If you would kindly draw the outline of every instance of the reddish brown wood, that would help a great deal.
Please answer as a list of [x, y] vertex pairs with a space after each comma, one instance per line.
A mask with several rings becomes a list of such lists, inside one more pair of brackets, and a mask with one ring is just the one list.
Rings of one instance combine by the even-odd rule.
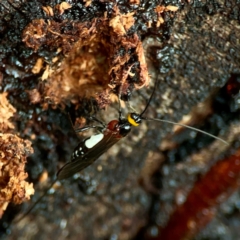
[[238, 181], [240, 176], [240, 148], [235, 154], [216, 163], [195, 185], [189, 194], [185, 203], [177, 208], [170, 218], [169, 222], [164, 229], [160, 233], [160, 228], [159, 231], [160, 234], [156, 237], [151, 239], [167, 240], [174, 239], [178, 240], [183, 239], [188, 239], [195, 235], [198, 231], [202, 229], [213, 217], [215, 215], [216, 207], [232, 193], [239, 185]]

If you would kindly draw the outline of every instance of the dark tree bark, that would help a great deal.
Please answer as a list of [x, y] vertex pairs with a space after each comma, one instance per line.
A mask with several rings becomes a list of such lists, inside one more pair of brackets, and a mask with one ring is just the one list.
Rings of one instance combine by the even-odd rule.
[[[58, 186], [54, 186], [54, 192], [45, 197], [28, 216], [18, 223], [12, 223], [13, 219], [28, 208], [32, 202], [17, 207], [10, 204], [1, 220], [1, 234], [12, 240], [21, 237], [72, 239], [171, 239], [168, 228], [180, 239], [239, 239], [239, 232], [236, 227], [239, 223], [239, 174], [235, 166], [239, 159], [240, 130], [239, 119], [240, 85], [239, 4], [234, 1], [160, 1], [120, 1], [116, 2], [100, 1], [73, 1], [62, 4], [55, 0], [45, 1], [36, 0], [24, 1], [1, 0], [0, 5], [0, 91], [8, 93], [8, 100], [17, 111], [12, 120], [15, 128], [4, 132], [19, 135], [22, 139], [31, 141], [35, 153], [28, 158], [26, 169], [29, 175], [29, 181], [35, 184], [34, 202], [55, 177], [57, 170], [68, 161], [78, 141], [69, 121], [68, 113], [76, 127], [83, 124], [85, 118], [94, 112], [107, 122], [118, 117], [111, 95], [120, 93], [123, 100], [127, 100], [141, 113], [153, 88], [134, 89], [147, 85], [149, 72], [152, 86], [155, 81], [159, 83], [146, 115], [188, 124], [220, 137], [229, 142], [229, 146], [207, 136], [181, 128], [175, 128], [172, 134], [173, 126], [154, 122], [146, 122], [99, 158], [96, 162], [82, 172], [83, 176], [64, 181]], [[146, 57], [148, 71], [143, 64]], [[43, 180], [47, 174], [48, 182]]]

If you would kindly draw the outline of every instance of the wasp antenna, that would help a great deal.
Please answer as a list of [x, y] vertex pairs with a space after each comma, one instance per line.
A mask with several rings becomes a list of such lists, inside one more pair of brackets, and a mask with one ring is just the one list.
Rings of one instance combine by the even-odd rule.
[[[123, 119], [122, 118], [122, 114], [121, 103], [121, 98], [120, 100], [121, 96], [121, 91], [119, 91], [118, 98], [119, 109], [118, 110], [119, 116], [119, 120]], [[122, 89], [122, 86], [121, 87]]]
[[14, 223], [18, 223], [19, 222], [27, 216], [34, 208], [43, 198], [43, 197], [47, 195], [48, 192], [57, 181], [59, 179], [55, 179], [57, 180], [54, 180], [51, 184], [45, 191], [42, 196], [38, 198], [36, 202], [34, 203], [33, 204], [21, 217], [13, 221]]
[[94, 116], [90, 116], [92, 117], [89, 117], [89, 119], [101, 124], [103, 128], [106, 128], [106, 124], [99, 119]]
[[[118, 113], [119, 111], [119, 120], [122, 120], [123, 119], [122, 115], [121, 102], [120, 103], [121, 99], [121, 96], [123, 85], [126, 81], [126, 79], [123, 79], [121, 82], [121, 83], [118, 95], [119, 108]], [[136, 64], [134, 62], [133, 64], [129, 66], [127, 71], [126, 74], [130, 74], [129, 73], [134, 65]]]
[[184, 127], [201, 133], [209, 136], [224, 143], [224, 144], [229, 145], [229, 143], [222, 139], [216, 136], [209, 133], [193, 127], [183, 124], [174, 122], [172, 121], [160, 119], [152, 118], [141, 118], [148, 121], [157, 121], [167, 123], [174, 125], [176, 125]]
[[144, 119], [142, 117], [144, 113], [145, 113], [151, 102], [153, 97], [156, 90], [156, 88], [158, 84], [158, 79], [155, 81], [154, 88], [150, 97], [147, 103], [145, 108], [140, 115], [141, 118]]
[[73, 123], [69, 112], [67, 112], [67, 115], [69, 120], [71, 124], [71, 127], [75, 133], [74, 123], [73, 125]]

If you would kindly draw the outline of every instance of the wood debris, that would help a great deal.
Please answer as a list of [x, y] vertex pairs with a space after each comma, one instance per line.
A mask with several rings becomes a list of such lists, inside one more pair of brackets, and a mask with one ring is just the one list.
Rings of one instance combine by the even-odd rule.
[[32, 69], [32, 73], [36, 74], [40, 72], [43, 66], [43, 61], [44, 63], [43, 58], [38, 58], [33, 68]]
[[179, 8], [175, 6], [169, 5], [165, 7], [166, 6], [162, 6], [160, 5], [155, 8], [155, 12], [158, 14], [157, 27], [161, 27], [159, 26], [164, 23], [164, 19], [162, 15], [165, 12], [171, 11], [172, 12], [176, 12]]
[[5, 132], [10, 129], [13, 129], [14, 127], [13, 123], [8, 120], [12, 117], [16, 111], [16, 109], [8, 102], [7, 95], [9, 95], [5, 92], [0, 94], [0, 132]]
[[15, 135], [9, 134], [0, 134], [0, 218], [10, 202], [17, 204], [21, 204], [22, 202], [30, 199], [30, 196], [34, 194], [33, 184], [25, 181], [28, 175], [25, 171], [26, 158], [33, 152], [30, 141], [21, 139]]
[[71, 4], [70, 4], [67, 2], [63, 2], [61, 3], [56, 5], [55, 7], [59, 12], [60, 16], [61, 15], [63, 14], [65, 10], [70, 9], [72, 7]]
[[[72, 21], [71, 22], [65, 21], [61, 23], [51, 20], [45, 21], [42, 19], [34, 20], [23, 30], [23, 40], [27, 46], [37, 51], [43, 44], [55, 49], [61, 49], [66, 58], [58, 65], [58, 69], [50, 72], [50, 66], [46, 66], [46, 70], [42, 76], [42, 80], [46, 80], [46, 93], [45, 99], [50, 99], [53, 104], [64, 104], [65, 101], [78, 102], [78, 98], [88, 98], [93, 97], [97, 100], [100, 107], [103, 107], [110, 102], [110, 94], [123, 83], [127, 86], [121, 86], [126, 91], [121, 94], [126, 94], [130, 85], [129, 81], [133, 81], [136, 88], [139, 88], [148, 85], [149, 79], [145, 58], [141, 41], [136, 34], [128, 34], [129, 29], [134, 25], [134, 12], [122, 15], [116, 7], [115, 12], [111, 18], [103, 18], [93, 19], [92, 22], [85, 22], [81, 23]], [[115, 89], [109, 88], [109, 84], [115, 85]], [[133, 64], [131, 71], [127, 69]]]

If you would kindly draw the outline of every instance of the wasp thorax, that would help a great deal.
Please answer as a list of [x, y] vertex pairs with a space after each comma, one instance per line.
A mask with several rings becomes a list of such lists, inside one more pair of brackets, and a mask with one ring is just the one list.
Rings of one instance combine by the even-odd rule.
[[131, 124], [125, 119], [123, 119], [119, 125], [119, 132], [122, 137], [126, 136], [131, 130]]
[[129, 123], [134, 126], [138, 126], [141, 122], [142, 119], [140, 115], [136, 113], [129, 113], [127, 118]]

